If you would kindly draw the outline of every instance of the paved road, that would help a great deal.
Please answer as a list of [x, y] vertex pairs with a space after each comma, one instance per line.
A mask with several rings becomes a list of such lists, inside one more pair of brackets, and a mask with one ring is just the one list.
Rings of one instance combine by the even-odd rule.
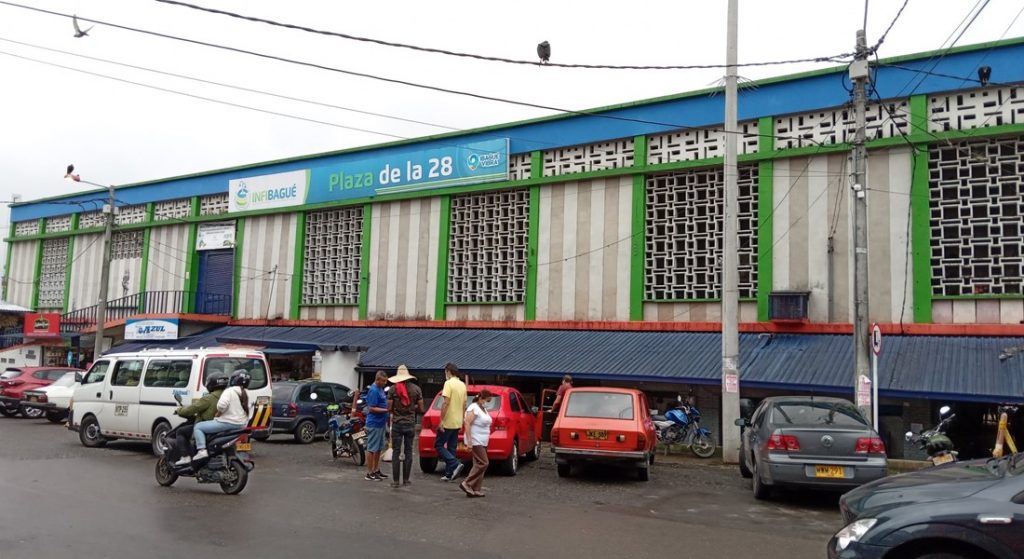
[[412, 487], [393, 490], [387, 484], [362, 481], [362, 471], [350, 462], [334, 464], [324, 442], [302, 447], [281, 436], [257, 445], [256, 468], [245, 491], [240, 496], [224, 496], [218, 487], [183, 479], [170, 489], [157, 486], [152, 472], [155, 461], [144, 444], [114, 443], [103, 449], [81, 448], [76, 435], [50, 423], [4, 418], [0, 420], [0, 559], [138, 557], [149, 559], [190, 557], [247, 558], [282, 557], [404, 557], [421, 559], [543, 557], [644, 557], [823, 558], [825, 542], [840, 525], [834, 496], [792, 495], [769, 504], [756, 503], [735, 469], [694, 461], [655, 465], [650, 483], [635, 482], [613, 470], [593, 469], [568, 480], [557, 479], [550, 456], [524, 466], [517, 478], [487, 477], [488, 498], [469, 500], [453, 485], [416, 471]]

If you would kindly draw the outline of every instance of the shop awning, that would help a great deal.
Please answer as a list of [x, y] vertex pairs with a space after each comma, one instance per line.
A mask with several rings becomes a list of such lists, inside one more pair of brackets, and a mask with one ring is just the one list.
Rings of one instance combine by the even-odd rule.
[[[366, 348], [359, 363], [363, 370], [389, 369], [405, 363], [411, 370], [440, 371], [449, 360], [475, 373], [556, 378], [567, 373], [581, 378], [605, 380], [718, 384], [720, 380], [720, 334], [712, 333], [636, 332], [486, 329], [275, 327], [226, 326], [171, 344], [130, 344], [114, 348], [169, 347], [212, 347], [228, 341], [290, 351], [297, 347]], [[962, 400], [999, 401], [1024, 399], [1024, 338], [947, 336], [887, 336], [879, 367], [881, 395], [923, 398], [945, 397]], [[850, 335], [770, 334], [743, 334], [740, 338], [742, 384], [749, 387], [844, 393], [852, 391], [853, 349]]]

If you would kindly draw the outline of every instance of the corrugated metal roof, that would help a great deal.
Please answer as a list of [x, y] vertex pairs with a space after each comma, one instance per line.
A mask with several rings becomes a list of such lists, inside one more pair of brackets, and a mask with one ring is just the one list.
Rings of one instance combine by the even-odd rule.
[[[594, 378], [718, 384], [720, 380], [720, 334], [700, 333], [411, 328], [330, 328], [225, 326], [172, 344], [162, 343], [122, 345], [115, 350], [149, 347], [206, 347], [218, 345], [217, 339], [248, 340], [257, 345], [272, 347], [277, 343], [369, 347], [360, 360], [363, 369], [393, 368], [402, 363], [415, 370], [441, 370], [446, 362], [454, 362], [467, 371], [516, 375], [557, 376], [568, 373], [585, 378]], [[997, 400], [1024, 398], [1024, 338], [907, 336], [887, 336], [879, 365], [880, 393], [896, 395], [953, 395], [962, 399]], [[740, 338], [742, 382], [748, 386], [810, 389], [824, 391], [849, 391], [852, 384], [852, 341], [849, 335], [744, 334]], [[999, 359], [1008, 348], [1021, 347], [1021, 353], [1008, 359]]]
[[31, 309], [14, 304], [6, 301], [0, 300], [0, 312], [7, 313], [28, 313], [33, 312]]

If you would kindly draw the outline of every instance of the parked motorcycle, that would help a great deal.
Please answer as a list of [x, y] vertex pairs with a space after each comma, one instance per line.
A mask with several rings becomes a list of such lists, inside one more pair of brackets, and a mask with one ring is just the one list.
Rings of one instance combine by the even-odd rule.
[[[191, 424], [195, 421], [191, 419], [163, 434], [161, 442], [167, 450], [157, 461], [155, 471], [156, 480], [162, 486], [167, 487], [173, 485], [180, 476], [193, 477], [200, 483], [218, 483], [226, 494], [238, 494], [245, 488], [249, 474], [255, 467], [248, 452], [250, 445], [247, 428], [237, 429], [211, 435], [207, 437], [207, 445], [208, 457], [177, 466], [175, 464], [181, 457], [193, 455], [193, 449], [191, 443], [185, 448], [178, 448], [176, 436], [178, 431], [182, 426]], [[181, 396], [175, 393], [175, 398], [181, 405]]]
[[327, 437], [330, 443], [331, 451], [334, 460], [348, 455], [357, 466], [365, 465], [365, 458], [366, 434], [363, 428], [365, 424], [365, 419], [362, 413], [347, 406], [342, 406], [338, 404], [332, 404], [327, 407], [327, 411], [332, 414], [328, 424]]
[[659, 442], [671, 445], [681, 445], [688, 446], [696, 456], [703, 458], [710, 458], [715, 452], [716, 444], [708, 429], [700, 427], [701, 413], [695, 404], [692, 395], [684, 403], [681, 396], [677, 396], [677, 403], [675, 407], [665, 413], [664, 418], [655, 418], [656, 435]]
[[906, 441], [917, 445], [918, 448], [926, 452], [934, 466], [956, 462], [958, 454], [951, 440], [946, 434], [949, 423], [957, 416], [953, 415], [949, 406], [942, 406], [939, 413], [940, 422], [933, 428], [917, 434], [906, 432]]

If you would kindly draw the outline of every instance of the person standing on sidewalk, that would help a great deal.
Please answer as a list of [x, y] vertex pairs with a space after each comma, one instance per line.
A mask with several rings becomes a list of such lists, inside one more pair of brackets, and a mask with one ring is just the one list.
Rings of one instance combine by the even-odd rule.
[[424, 413], [424, 405], [421, 389], [412, 381], [416, 378], [411, 375], [405, 365], [400, 365], [395, 375], [388, 379], [393, 386], [388, 396], [388, 410], [392, 421], [391, 436], [393, 453], [392, 458], [392, 473], [393, 481], [391, 485], [394, 488], [411, 485], [410, 479], [413, 461], [413, 451], [417, 413]]
[[465, 481], [460, 484], [460, 488], [469, 497], [485, 497], [482, 489], [483, 479], [489, 463], [487, 451], [491, 429], [492, 419], [486, 409], [492, 397], [491, 393], [487, 389], [483, 389], [475, 396], [474, 401], [468, 408], [464, 417], [464, 437], [466, 445], [471, 448], [473, 466]]
[[365, 428], [367, 435], [367, 473], [364, 478], [368, 481], [380, 481], [386, 478], [380, 471], [379, 467], [381, 455], [386, 447], [386, 428], [388, 417], [388, 404], [383, 387], [389, 382], [385, 371], [377, 370], [374, 383], [370, 386], [366, 396], [366, 404], [367, 414]]
[[466, 407], [467, 395], [466, 385], [462, 382], [459, 371], [456, 365], [448, 362], [445, 367], [446, 380], [442, 392], [443, 402], [440, 415], [441, 423], [438, 429], [435, 444], [438, 455], [445, 463], [445, 472], [441, 479], [450, 482], [458, 476], [464, 466], [457, 457], [458, 439], [458, 431], [462, 426]]

